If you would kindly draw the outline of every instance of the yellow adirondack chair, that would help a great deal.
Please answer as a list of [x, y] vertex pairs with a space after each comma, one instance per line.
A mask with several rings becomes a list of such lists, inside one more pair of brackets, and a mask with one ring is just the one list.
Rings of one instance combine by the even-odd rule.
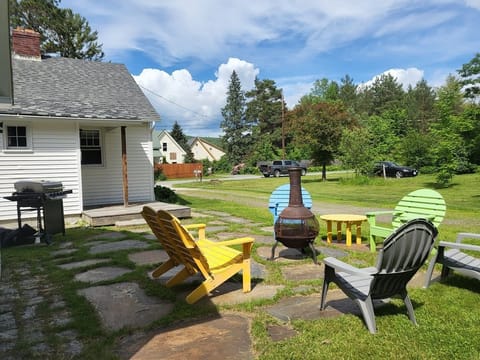
[[[393, 211], [382, 211], [365, 213], [370, 226], [370, 249], [373, 253], [376, 249], [376, 238], [387, 238], [394, 230], [398, 228], [403, 224], [413, 219], [420, 218], [430, 220], [437, 228], [445, 217], [446, 209], [446, 204], [441, 194], [434, 190], [430, 189], [419, 189], [408, 194], [401, 199]], [[391, 227], [378, 226], [376, 222], [376, 217], [383, 214], [388, 214], [392, 216], [392, 222]]]
[[[156, 211], [146, 205], [142, 211], [142, 215], [169, 256], [168, 260], [153, 271], [152, 277], [157, 278], [169, 270], [179, 265], [183, 265], [182, 269], [175, 275], [167, 281], [166, 286], [171, 287], [180, 283], [190, 276], [200, 273], [206, 279], [186, 297], [187, 303], [192, 304], [216, 288], [237, 273], [242, 271], [243, 281], [243, 292], [251, 292], [250, 256], [254, 238], [247, 237], [218, 242], [208, 240], [205, 236], [206, 224], [182, 225], [179, 220], [168, 212], [163, 210]], [[188, 229], [196, 229], [198, 233], [198, 240], [194, 239]], [[230, 247], [232, 245], [242, 245], [242, 252]]]

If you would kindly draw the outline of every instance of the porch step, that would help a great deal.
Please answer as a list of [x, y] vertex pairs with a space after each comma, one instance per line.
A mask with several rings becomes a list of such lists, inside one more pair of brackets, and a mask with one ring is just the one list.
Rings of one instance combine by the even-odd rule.
[[115, 224], [116, 227], [121, 227], [134, 226], [145, 225], [146, 223], [144, 219], [143, 218], [141, 219], [135, 219], [123, 221], [116, 221]]
[[100, 207], [86, 210], [82, 213], [82, 219], [91, 226], [108, 226], [131, 221], [138, 221], [143, 220], [141, 213], [144, 206], [149, 206], [156, 210], [160, 210], [160, 209], [168, 211], [178, 218], [187, 218], [191, 217], [191, 208], [187, 206], [160, 202], [152, 202], [148, 203], [140, 203], [130, 204], [126, 207], [123, 205], [117, 205]]

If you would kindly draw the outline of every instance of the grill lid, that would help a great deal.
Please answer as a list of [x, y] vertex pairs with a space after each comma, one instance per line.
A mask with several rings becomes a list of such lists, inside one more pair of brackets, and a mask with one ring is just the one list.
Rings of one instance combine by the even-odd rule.
[[59, 192], [63, 190], [62, 183], [57, 181], [51, 181], [39, 180], [41, 181], [33, 180], [22, 180], [14, 183], [14, 185], [16, 192], [29, 192], [42, 193]]

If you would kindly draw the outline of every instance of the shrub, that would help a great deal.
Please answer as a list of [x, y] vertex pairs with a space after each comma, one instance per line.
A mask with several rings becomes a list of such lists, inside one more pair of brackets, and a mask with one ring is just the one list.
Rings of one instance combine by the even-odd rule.
[[154, 180], [157, 181], [163, 181], [167, 179], [167, 177], [163, 173], [161, 169], [155, 169], [154, 172]]
[[160, 185], [154, 187], [154, 192], [156, 201], [159, 201], [169, 203], [176, 203], [180, 200], [179, 199], [177, 195], [174, 191], [167, 187], [161, 186]]

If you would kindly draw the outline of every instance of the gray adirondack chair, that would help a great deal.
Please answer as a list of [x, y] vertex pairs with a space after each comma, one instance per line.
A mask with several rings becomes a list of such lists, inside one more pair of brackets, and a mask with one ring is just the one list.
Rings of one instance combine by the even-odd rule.
[[442, 279], [446, 278], [451, 270], [456, 271], [460, 274], [480, 280], [480, 257], [474, 257], [464, 251], [478, 252], [480, 256], [480, 246], [472, 244], [462, 243], [464, 239], [480, 239], [480, 234], [470, 233], [459, 233], [457, 236], [456, 242], [450, 242], [440, 241], [438, 245], [438, 251], [432, 259], [429, 265], [425, 280], [425, 287], [429, 286], [433, 272], [436, 263], [442, 264], [441, 276], [439, 277]]
[[382, 299], [398, 296], [403, 299], [411, 322], [417, 325], [412, 304], [408, 295], [406, 286], [409, 281], [425, 262], [432, 248], [438, 232], [436, 228], [430, 221], [422, 219], [414, 219], [395, 230], [384, 242], [383, 248], [379, 251], [376, 266], [367, 268], [357, 268], [331, 257], [327, 257], [323, 260], [325, 264], [325, 273], [321, 299], [320, 309], [325, 310], [328, 289], [330, 282], [334, 282], [343, 292], [358, 304], [368, 329], [372, 334], [376, 332], [376, 324], [373, 304], [373, 300]]
[[[289, 203], [290, 189], [290, 184], [284, 184], [276, 188], [272, 193], [269, 200], [269, 210], [273, 216], [273, 224], [275, 224], [279, 216], [283, 210], [287, 207]], [[312, 206], [312, 199], [310, 194], [307, 190], [301, 187], [303, 205], [310, 210]], [[275, 239], [275, 243], [272, 247], [271, 254], [271, 260], [273, 260], [275, 256], [275, 250], [279, 242]], [[274, 235], [275, 238], [275, 232]]]

